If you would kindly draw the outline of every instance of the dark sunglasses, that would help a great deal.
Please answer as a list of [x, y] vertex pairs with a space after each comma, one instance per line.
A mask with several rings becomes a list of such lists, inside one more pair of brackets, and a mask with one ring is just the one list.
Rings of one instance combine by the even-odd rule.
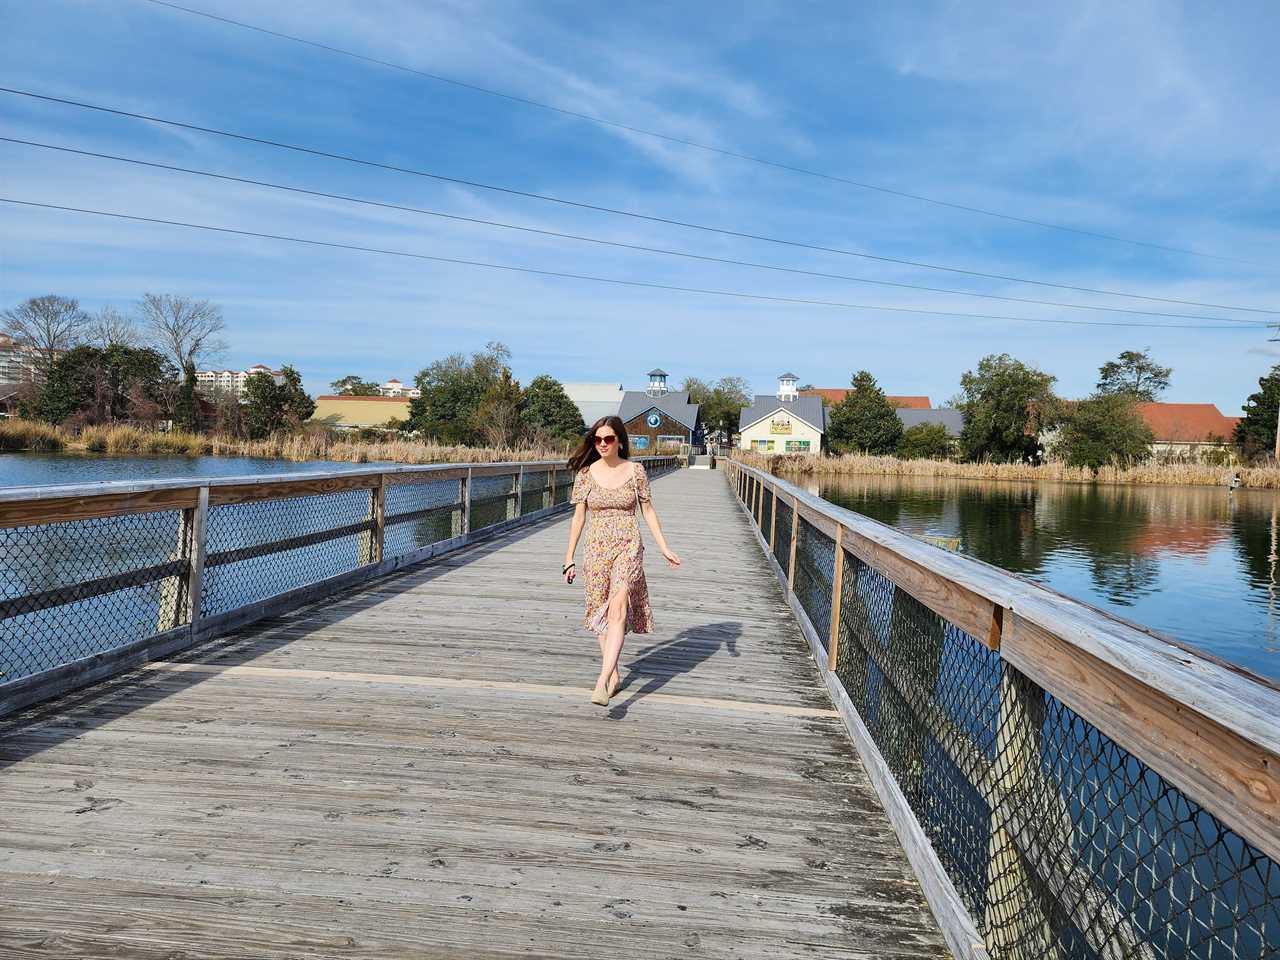
[[615, 443], [618, 439], [616, 435], [611, 435], [607, 436], [596, 436], [593, 438], [595, 443], [598, 445], [602, 444], [606, 446]]

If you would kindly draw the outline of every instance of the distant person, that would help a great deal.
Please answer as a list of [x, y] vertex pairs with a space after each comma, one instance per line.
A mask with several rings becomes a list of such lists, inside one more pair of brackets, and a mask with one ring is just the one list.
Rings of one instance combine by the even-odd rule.
[[630, 447], [624, 423], [616, 415], [598, 419], [569, 460], [569, 468], [576, 474], [570, 502], [576, 504], [562, 574], [569, 585], [573, 583], [576, 565], [573, 559], [588, 511], [592, 512], [583, 563], [586, 592], [585, 628], [596, 634], [602, 655], [601, 669], [591, 699], [593, 703], [606, 706], [619, 685], [617, 666], [626, 633], [652, 633], [652, 616], [643, 565], [643, 546], [635, 513], [638, 505], [663, 556], [674, 569], [682, 560], [668, 547], [651, 501], [649, 484], [643, 465], [629, 461]]

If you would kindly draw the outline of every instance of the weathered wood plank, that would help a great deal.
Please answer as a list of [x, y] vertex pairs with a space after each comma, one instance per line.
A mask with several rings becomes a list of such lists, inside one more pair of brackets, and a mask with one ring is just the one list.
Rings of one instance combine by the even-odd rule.
[[166, 489], [137, 493], [115, 494], [36, 500], [0, 501], [0, 528], [11, 528], [43, 524], [187, 509], [195, 506], [199, 487], [190, 486], [176, 489]]
[[209, 503], [213, 506], [331, 494], [360, 489], [369, 489], [378, 485], [381, 474], [377, 472], [361, 472], [306, 479], [216, 486], [211, 485]]

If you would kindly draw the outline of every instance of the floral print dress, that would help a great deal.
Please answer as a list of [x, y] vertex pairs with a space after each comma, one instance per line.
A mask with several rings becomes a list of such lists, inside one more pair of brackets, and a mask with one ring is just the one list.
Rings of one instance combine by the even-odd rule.
[[608, 601], [621, 590], [627, 593], [627, 615], [624, 631], [645, 634], [652, 632], [652, 615], [643, 565], [643, 548], [637, 518], [637, 506], [652, 499], [646, 474], [640, 463], [633, 463], [633, 477], [617, 487], [603, 487], [594, 480], [589, 467], [584, 468], [576, 475], [571, 501], [575, 504], [586, 501], [589, 517], [583, 568], [586, 596], [585, 628], [598, 635], [606, 633]]

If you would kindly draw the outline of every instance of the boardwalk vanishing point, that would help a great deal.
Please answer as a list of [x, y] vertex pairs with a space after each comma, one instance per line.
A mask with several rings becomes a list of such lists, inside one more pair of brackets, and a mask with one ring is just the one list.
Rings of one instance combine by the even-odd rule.
[[657, 625], [654, 634], [627, 638], [621, 692], [606, 709], [588, 702], [598, 663], [597, 643], [581, 628], [582, 592], [556, 578], [568, 531], [565, 514], [386, 576], [0, 720], [0, 956], [15, 957], [246, 958], [325, 957], [941, 957], [949, 953], [892, 826], [824, 689], [807, 645], [743, 513], [720, 472], [682, 470], [654, 481], [655, 500], [670, 541], [686, 560], [672, 572], [651, 549], [646, 559]]

